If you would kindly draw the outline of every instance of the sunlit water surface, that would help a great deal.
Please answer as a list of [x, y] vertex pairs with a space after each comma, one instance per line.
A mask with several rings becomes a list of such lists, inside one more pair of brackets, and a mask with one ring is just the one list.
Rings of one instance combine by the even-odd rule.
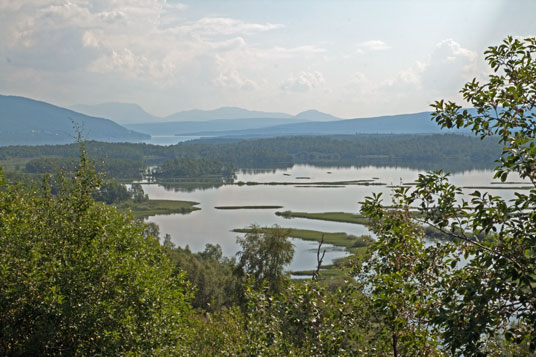
[[[291, 168], [270, 170], [247, 170], [239, 172], [235, 182], [289, 182], [293, 185], [225, 185], [217, 188], [197, 189], [190, 192], [167, 189], [159, 185], [144, 184], [143, 188], [150, 198], [194, 201], [199, 203], [201, 210], [186, 214], [161, 215], [150, 217], [148, 221], [158, 223], [161, 235], [170, 234], [174, 243], [183, 247], [187, 245], [195, 252], [204, 250], [206, 243], [220, 244], [225, 256], [234, 256], [239, 249], [235, 239], [240, 235], [231, 231], [236, 228], [243, 228], [251, 225], [268, 226], [278, 225], [282, 227], [317, 230], [327, 232], [343, 232], [356, 235], [370, 234], [366, 226], [361, 225], [295, 218], [287, 219], [275, 215], [275, 211], [325, 212], [332, 211], [357, 213], [360, 207], [359, 203], [374, 192], [382, 193], [388, 204], [392, 190], [388, 185], [397, 185], [414, 181], [422, 171], [404, 168], [384, 167], [353, 167], [329, 168], [304, 165], [296, 165]], [[294, 259], [289, 268], [291, 271], [313, 269], [316, 265], [316, 251], [319, 243], [292, 239], [295, 249]], [[492, 170], [474, 170], [451, 175], [451, 182], [459, 186], [489, 186], [494, 181]], [[373, 186], [349, 185], [341, 187], [304, 187], [303, 183], [347, 181], [368, 180], [372, 182], [386, 184]], [[215, 206], [253, 206], [256, 205], [273, 205], [284, 206], [280, 209], [216, 210]], [[327, 252], [323, 264], [330, 264], [334, 258], [348, 255], [343, 248], [326, 245]], [[513, 198], [515, 190], [500, 189], [500, 185], [491, 185], [499, 188], [490, 190], [495, 195], [499, 195], [507, 199]], [[519, 178], [511, 177], [510, 181], [519, 181]], [[464, 189], [467, 194], [475, 189]]]

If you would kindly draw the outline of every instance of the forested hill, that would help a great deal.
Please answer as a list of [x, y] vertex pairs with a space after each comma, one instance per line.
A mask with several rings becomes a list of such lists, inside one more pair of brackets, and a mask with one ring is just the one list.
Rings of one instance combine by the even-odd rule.
[[234, 130], [256, 129], [300, 122], [304, 122], [304, 119], [288, 118], [275, 118], [266, 117], [262, 118], [221, 119], [217, 120], [201, 121], [184, 121], [162, 122], [134, 124], [127, 124], [126, 127], [130, 129], [154, 135], [191, 135], [198, 132], [208, 132], [213, 133], [217, 136], [228, 131]]
[[129, 123], [142, 123], [159, 121], [161, 118], [151, 115], [138, 105], [133, 103], [123, 103], [109, 102], [95, 105], [86, 105], [80, 104], [72, 106], [69, 108], [75, 111], [86, 115], [110, 119], [122, 125]]
[[[279, 125], [260, 129], [236, 130], [232, 131], [215, 133], [208, 131], [204, 132], [192, 133], [198, 135], [219, 135], [249, 137], [264, 137], [314, 135], [337, 135], [360, 134], [425, 134], [446, 133], [436, 123], [431, 120], [430, 112], [422, 112], [418, 113], [376, 117], [331, 121], [296, 123], [283, 125]], [[457, 133], [464, 133], [461, 130]]]
[[[443, 169], [454, 172], [478, 168], [491, 168], [495, 166], [494, 159], [500, 155], [502, 148], [494, 137], [484, 140], [468, 136], [436, 134], [432, 135], [353, 135], [333, 137], [285, 137], [265, 139], [247, 140], [216, 138], [189, 141], [170, 146], [161, 146], [145, 144], [87, 142], [87, 150], [91, 157], [125, 159], [142, 162], [146, 165], [157, 165], [169, 159], [181, 158], [205, 158], [231, 164], [239, 168], [262, 168], [287, 167], [296, 164], [307, 164], [331, 166], [366, 165], [389, 166], [400, 166], [431, 170]], [[77, 157], [79, 153], [78, 145], [59, 145], [55, 146], [36, 146], [28, 147], [16, 146], [0, 148], [0, 161], [14, 159], [26, 159], [42, 157]]]
[[74, 142], [76, 138], [76, 132], [73, 126], [79, 126], [85, 138], [89, 140], [95, 140], [111, 142], [128, 142], [145, 140], [151, 138], [147, 135], [127, 129], [110, 120], [89, 116], [43, 102], [21, 97], [0, 95], [0, 146], [17, 145], [62, 144]]

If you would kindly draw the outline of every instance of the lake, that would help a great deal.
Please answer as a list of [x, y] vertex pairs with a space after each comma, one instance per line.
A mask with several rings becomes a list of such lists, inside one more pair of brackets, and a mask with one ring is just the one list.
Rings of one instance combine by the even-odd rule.
[[199, 139], [202, 137], [198, 136], [186, 136], [164, 135], [155, 135], [150, 137], [150, 139], [143, 141], [142, 140], [143, 143], [156, 145], [165, 146], [174, 145], [181, 142]]
[[[203, 251], [206, 243], [220, 244], [225, 256], [234, 256], [239, 248], [236, 243], [236, 237], [240, 235], [231, 231], [236, 228], [243, 228], [253, 224], [264, 226], [278, 225], [282, 227], [317, 230], [327, 232], [343, 232], [356, 235], [369, 234], [368, 228], [362, 225], [295, 218], [287, 219], [275, 215], [276, 211], [326, 212], [330, 211], [359, 212], [359, 203], [374, 192], [381, 192], [386, 200], [390, 198], [391, 189], [387, 186], [414, 181], [422, 171], [404, 168], [386, 167], [346, 167], [330, 168], [305, 165], [296, 165], [291, 168], [268, 170], [245, 170], [238, 172], [235, 182], [289, 182], [293, 185], [225, 185], [215, 188], [191, 190], [167, 189], [160, 185], [144, 184], [143, 188], [151, 199], [166, 199], [183, 200], [199, 202], [201, 210], [184, 215], [178, 214], [153, 216], [146, 220], [159, 225], [161, 235], [170, 234], [174, 243], [183, 247], [188, 245], [193, 252]], [[313, 269], [316, 265], [316, 250], [319, 243], [294, 239], [295, 255], [289, 269], [294, 270]], [[493, 179], [493, 172], [489, 170], [474, 170], [451, 175], [451, 182], [459, 186], [489, 186]], [[305, 187], [303, 183], [347, 181], [351, 180], [370, 180], [370, 182], [386, 184], [373, 186], [351, 185], [332, 187]], [[215, 206], [254, 206], [256, 205], [273, 205], [284, 206], [280, 209], [259, 209], [217, 210]], [[326, 246], [327, 251], [324, 263], [329, 264], [333, 259], [347, 254], [343, 248]], [[492, 189], [493, 194], [509, 199], [514, 197], [515, 190], [505, 190], [496, 185], [498, 189]], [[512, 177], [509, 181], [516, 182], [520, 178]], [[468, 193], [475, 189], [464, 189]]]

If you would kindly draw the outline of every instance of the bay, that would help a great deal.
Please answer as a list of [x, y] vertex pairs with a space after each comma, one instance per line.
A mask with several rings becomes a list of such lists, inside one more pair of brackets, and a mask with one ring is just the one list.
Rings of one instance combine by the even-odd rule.
[[[187, 190], [173, 189], [154, 184], [143, 184], [143, 190], [153, 199], [162, 199], [185, 200], [199, 202], [201, 210], [186, 214], [162, 215], [150, 217], [148, 221], [159, 224], [161, 235], [170, 234], [174, 243], [183, 247], [187, 245], [194, 252], [202, 251], [207, 243], [220, 244], [225, 256], [234, 256], [239, 248], [236, 243], [237, 233], [231, 231], [236, 228], [244, 228], [254, 224], [261, 226], [269, 226], [278, 225], [285, 228], [292, 228], [316, 230], [327, 232], [343, 232], [356, 235], [370, 234], [366, 226], [353, 224], [295, 218], [287, 219], [275, 215], [275, 211], [326, 212], [330, 211], [359, 213], [359, 203], [374, 192], [383, 194], [386, 200], [385, 204], [389, 204], [392, 190], [389, 186], [412, 182], [424, 171], [393, 167], [320, 167], [305, 165], [295, 165], [291, 168], [267, 170], [243, 170], [238, 173], [235, 182], [255, 182], [255, 185], [230, 184], [212, 188]], [[515, 190], [502, 190], [500, 185], [489, 185], [493, 181], [493, 172], [489, 170], [472, 170], [451, 175], [451, 183], [462, 186], [488, 186], [487, 190], [508, 199], [514, 198]], [[313, 269], [316, 265], [316, 253], [317, 243], [292, 239], [295, 249], [295, 257], [288, 270], [298, 270]], [[335, 186], [307, 185], [316, 182], [356, 181], [362, 180], [378, 185], [352, 185]], [[217, 210], [215, 206], [255, 206], [257, 205], [271, 205], [284, 206], [280, 209], [259, 209]], [[323, 263], [330, 264], [335, 258], [347, 255], [345, 250], [337, 247], [325, 246], [328, 251]], [[280, 186], [266, 183], [288, 183]], [[519, 178], [513, 177], [509, 181], [519, 181]], [[465, 194], [475, 189], [464, 189]]]

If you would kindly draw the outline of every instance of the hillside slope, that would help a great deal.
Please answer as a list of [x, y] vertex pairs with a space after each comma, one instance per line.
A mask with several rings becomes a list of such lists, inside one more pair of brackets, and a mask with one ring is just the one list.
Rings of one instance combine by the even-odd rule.
[[340, 135], [363, 134], [422, 134], [445, 133], [436, 123], [431, 120], [430, 112], [420, 112], [422, 113], [407, 114], [366, 118], [316, 122], [295, 123], [286, 125], [281, 125], [260, 129], [237, 130], [218, 133], [211, 131], [191, 133], [197, 135], [207, 135], [253, 137], [299, 136], [302, 135]]
[[148, 135], [129, 130], [108, 119], [92, 117], [40, 101], [22, 97], [0, 95], [0, 146], [17, 145], [60, 144], [70, 143], [76, 140], [77, 133], [74, 127], [79, 127], [85, 139], [112, 142], [128, 142], [145, 140], [150, 138]]
[[112, 120], [122, 125], [126, 124], [141, 123], [146, 123], [159, 121], [163, 120], [156, 116], [151, 115], [138, 105], [137, 104], [127, 103], [109, 102], [93, 105], [88, 105], [80, 104], [72, 106], [68, 109], [90, 116], [105, 118]]
[[165, 122], [134, 124], [129, 124], [125, 125], [126, 128], [153, 135], [191, 135], [192, 133], [208, 131], [215, 133], [236, 130], [256, 129], [300, 122], [304, 122], [304, 120], [291, 118], [246, 118], [242, 119], [225, 119], [205, 121], [185, 121]]

